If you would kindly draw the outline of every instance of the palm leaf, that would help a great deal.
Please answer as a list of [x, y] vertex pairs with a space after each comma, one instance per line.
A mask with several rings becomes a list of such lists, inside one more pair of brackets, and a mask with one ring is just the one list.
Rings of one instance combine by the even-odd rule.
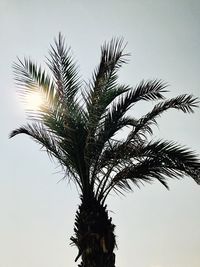
[[151, 112], [148, 113], [140, 119], [138, 121], [137, 125], [129, 135], [128, 140], [134, 139], [137, 133], [141, 133], [144, 137], [146, 131], [147, 132], [153, 135], [153, 132], [150, 126], [156, 124], [156, 118], [160, 116], [164, 112], [170, 109], [175, 109], [180, 110], [185, 113], [194, 113], [193, 108], [198, 107], [198, 98], [194, 97], [190, 95], [183, 94], [175, 98], [170, 99], [159, 103], [155, 105]]
[[146, 146], [143, 147], [139, 152], [141, 155], [141, 159], [135, 163], [134, 162], [130, 165], [121, 170], [113, 179], [111, 184], [108, 187], [110, 191], [110, 187], [119, 187], [126, 190], [130, 190], [132, 188], [130, 182], [132, 182], [137, 185], [141, 182], [151, 182], [156, 179], [168, 188], [166, 177], [173, 178], [180, 178], [184, 175], [190, 176], [194, 179], [197, 184], [200, 184], [200, 163], [199, 159], [196, 154], [187, 148], [181, 146], [173, 142], [161, 141], [151, 142]]
[[23, 61], [19, 59], [18, 58], [18, 62], [14, 63], [13, 66], [16, 83], [19, 88], [18, 91], [23, 100], [25, 100], [26, 96], [33, 93], [33, 92], [37, 92], [41, 93], [45, 100], [45, 108], [49, 108], [53, 106], [55, 104], [57, 96], [55, 85], [51, 79], [45, 71], [42, 71], [41, 67], [38, 67], [32, 60], [24, 58], [24, 60]]
[[128, 55], [123, 53], [124, 48], [123, 45], [123, 39], [112, 39], [111, 42], [107, 43], [104, 44], [101, 49], [101, 58], [100, 63], [96, 71], [94, 72], [92, 80], [89, 85], [89, 90], [87, 94], [87, 101], [86, 99], [87, 109], [89, 114], [92, 114], [93, 107], [97, 105], [98, 107], [99, 99], [99, 98], [110, 90], [115, 89], [118, 76], [117, 77], [117, 72], [123, 63], [126, 63], [126, 56]]
[[120, 130], [124, 127], [128, 125], [126, 120], [122, 119], [124, 115], [133, 104], [140, 100], [147, 100], [145, 101], [152, 100], [162, 99], [164, 98], [162, 94], [165, 90], [166, 85], [160, 81], [155, 80], [149, 81], [145, 83], [141, 82], [135, 89], [127, 92], [125, 96], [122, 96], [120, 100], [116, 104], [114, 103], [111, 109], [106, 114], [101, 128], [98, 133], [95, 142], [93, 139], [93, 146], [90, 151], [95, 151], [96, 158], [98, 158], [102, 152], [104, 145]]
[[50, 57], [48, 60], [48, 65], [54, 76], [54, 78], [60, 98], [70, 103], [70, 101], [74, 101], [77, 93], [80, 88], [81, 84], [78, 74], [78, 70], [74, 61], [72, 57], [71, 49], [69, 48], [67, 49], [65, 45], [65, 41], [61, 34], [59, 34], [58, 40], [59, 41], [55, 40], [55, 47], [51, 46], [51, 50], [49, 51]]
[[185, 174], [191, 176], [199, 185], [200, 183], [200, 161], [197, 155], [192, 151], [188, 148], [180, 145], [174, 142], [164, 141], [160, 140], [155, 142], [150, 142], [147, 146], [142, 149], [141, 148], [141, 153], [149, 157], [158, 157], [159, 155], [159, 160], [162, 161], [162, 165], [171, 167], [179, 170], [184, 172]]
[[103, 132], [109, 132], [109, 128], [108, 130], [107, 127], [110, 128], [110, 134], [106, 135], [109, 137], [105, 138], [105, 142], [106, 141], [115, 133], [117, 129], [116, 130], [114, 129], [117, 124], [122, 118], [124, 115], [132, 106], [134, 104], [140, 100], [147, 100], [145, 101], [163, 99], [164, 97], [162, 93], [166, 91], [163, 89], [167, 86], [166, 85], [160, 81], [154, 80], [153, 81], [149, 81], [145, 83], [141, 82], [134, 90], [129, 91], [126, 95], [122, 96], [116, 104], [113, 104], [111, 111], [108, 112], [105, 118], [105, 126], [101, 134], [102, 136]]
[[84, 97], [86, 104], [86, 108], [88, 116], [88, 133], [89, 131], [88, 140], [88, 147], [87, 145], [88, 153], [88, 158], [91, 150], [90, 144], [94, 137], [97, 128], [99, 123], [103, 116], [108, 106], [116, 97], [130, 89], [126, 86], [120, 86], [116, 84], [118, 76], [117, 72], [121, 65], [126, 62], [126, 56], [123, 52], [124, 48], [122, 39], [112, 39], [111, 42], [104, 44], [101, 49], [101, 58], [100, 63], [97, 69], [93, 75], [92, 80], [89, 85], [89, 91], [87, 91]]
[[54, 135], [41, 125], [39, 123], [35, 123], [33, 124], [28, 124], [17, 129], [11, 132], [12, 133], [8, 136], [11, 138], [19, 134], [25, 134], [33, 138], [33, 140], [37, 142], [41, 147], [45, 149], [49, 156], [57, 159], [62, 168], [66, 171], [68, 180], [71, 177], [78, 185], [82, 190], [82, 186], [80, 182], [80, 179], [74, 166], [74, 163], [71, 158], [71, 155], [68, 154], [67, 151], [62, 149], [62, 141], [59, 137]]

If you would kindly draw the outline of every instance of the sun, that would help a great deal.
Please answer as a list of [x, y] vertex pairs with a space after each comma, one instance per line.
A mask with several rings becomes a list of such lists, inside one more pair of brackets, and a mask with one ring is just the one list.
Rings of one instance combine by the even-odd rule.
[[26, 101], [24, 101], [25, 105], [25, 108], [28, 110], [37, 111], [35, 110], [40, 110], [45, 101], [44, 98], [44, 97], [41, 92], [32, 92], [28, 94], [27, 94], [24, 100]]

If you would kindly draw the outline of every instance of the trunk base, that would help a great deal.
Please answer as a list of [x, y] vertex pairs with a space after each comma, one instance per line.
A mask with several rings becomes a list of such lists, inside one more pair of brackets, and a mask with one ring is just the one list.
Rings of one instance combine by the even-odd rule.
[[75, 260], [76, 262], [80, 256], [82, 261], [79, 267], [115, 267], [115, 255], [113, 251], [116, 245], [115, 237], [114, 232], [115, 226], [116, 225], [112, 224], [112, 219], [108, 217], [108, 213], [105, 206], [100, 203], [94, 197], [86, 200], [82, 196], [81, 203], [76, 214], [74, 232], [75, 230], [75, 237], [71, 237], [72, 242], [76, 245], [79, 251], [78, 255]]

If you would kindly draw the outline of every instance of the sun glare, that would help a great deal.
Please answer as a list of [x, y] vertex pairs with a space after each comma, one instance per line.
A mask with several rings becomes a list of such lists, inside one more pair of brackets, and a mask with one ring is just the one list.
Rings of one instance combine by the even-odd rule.
[[43, 95], [39, 92], [31, 92], [30, 94], [26, 95], [25, 99], [24, 103], [25, 101], [25, 107], [26, 109], [35, 111], [41, 109], [42, 104], [44, 103], [44, 99]]

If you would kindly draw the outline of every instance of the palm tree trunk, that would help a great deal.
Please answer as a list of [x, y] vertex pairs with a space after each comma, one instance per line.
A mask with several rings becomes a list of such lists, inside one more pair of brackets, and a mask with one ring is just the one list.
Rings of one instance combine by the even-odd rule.
[[82, 261], [78, 267], [115, 267], [115, 257], [114, 250], [116, 243], [114, 232], [115, 225], [112, 224], [112, 219], [108, 217], [108, 213], [106, 209], [106, 205], [102, 205], [93, 195], [86, 198], [82, 196], [81, 199], [81, 203], [77, 211], [75, 221], [75, 227], [74, 229], [75, 233], [75, 237], [71, 237], [72, 242], [76, 245], [79, 251], [78, 255], [75, 260], [76, 262], [80, 256]]

